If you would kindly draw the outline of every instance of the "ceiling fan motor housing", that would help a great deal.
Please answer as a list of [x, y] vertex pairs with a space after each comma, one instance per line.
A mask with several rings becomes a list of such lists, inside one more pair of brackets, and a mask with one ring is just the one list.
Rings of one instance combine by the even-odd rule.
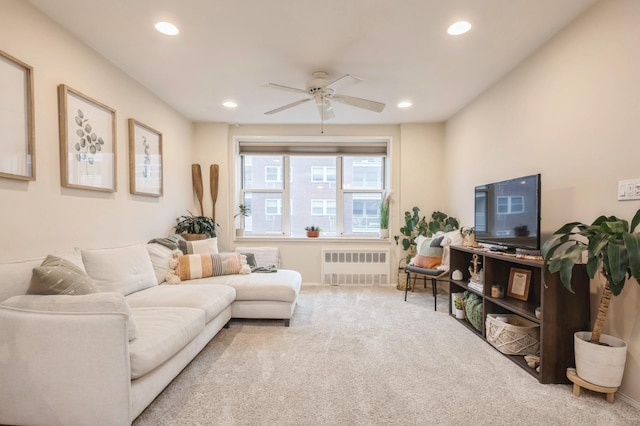
[[324, 87], [328, 85], [330, 82], [327, 78], [328, 74], [322, 71], [318, 71], [313, 73], [313, 78], [306, 83], [306, 88], [307, 92], [313, 95], [320, 91], [322, 91]]

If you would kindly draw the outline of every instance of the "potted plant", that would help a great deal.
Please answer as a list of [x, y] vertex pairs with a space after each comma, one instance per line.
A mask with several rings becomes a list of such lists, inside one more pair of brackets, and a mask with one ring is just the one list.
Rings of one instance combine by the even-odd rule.
[[317, 238], [319, 236], [320, 230], [321, 230], [319, 226], [311, 225], [313, 226], [308, 226], [304, 229], [307, 231], [307, 237], [313, 238]]
[[201, 216], [194, 216], [190, 211], [189, 214], [176, 218], [177, 223], [175, 227], [176, 232], [188, 240], [196, 240], [216, 237], [217, 233], [216, 229], [218, 226], [211, 217]]
[[244, 232], [245, 218], [249, 216], [250, 212], [250, 208], [244, 204], [240, 204], [238, 207], [239, 212], [234, 215], [234, 219], [240, 217], [238, 226], [235, 231], [237, 237], [241, 237], [244, 236]]
[[380, 208], [380, 238], [388, 238], [389, 234], [390, 205], [390, 194], [385, 193], [381, 201]]
[[474, 227], [473, 227], [464, 226], [460, 228], [460, 232], [464, 237], [465, 239], [463, 245], [466, 247], [480, 247], [480, 245], [476, 242], [475, 237], [475, 231]]
[[425, 216], [419, 217], [420, 209], [417, 207], [413, 207], [412, 212], [405, 211], [404, 215], [405, 221], [405, 225], [400, 228], [401, 235], [393, 236], [397, 244], [402, 243], [403, 250], [411, 250], [406, 259], [407, 263], [412, 256], [412, 253], [415, 249], [415, 239], [419, 236], [431, 236], [439, 231], [448, 232], [459, 228], [458, 220], [439, 211], [433, 212], [429, 221], [427, 221]]
[[454, 300], [455, 311], [455, 315], [457, 319], [464, 319], [465, 317], [464, 304], [464, 299], [462, 298], [458, 298]]
[[599, 273], [605, 280], [597, 315], [592, 332], [576, 332], [574, 338], [577, 376], [593, 384], [609, 387], [617, 387], [621, 383], [626, 357], [626, 343], [620, 339], [602, 333], [611, 297], [620, 295], [627, 280], [633, 278], [640, 284], [640, 233], [633, 233], [640, 222], [640, 210], [638, 210], [631, 221], [631, 226], [626, 220], [611, 216], [600, 216], [590, 225], [579, 222], [567, 223], [555, 232], [543, 246], [541, 251], [544, 261], [544, 269], [552, 273], [559, 272], [563, 286], [572, 293], [571, 280], [574, 265], [582, 263], [583, 253], [587, 255], [586, 271], [591, 280]]

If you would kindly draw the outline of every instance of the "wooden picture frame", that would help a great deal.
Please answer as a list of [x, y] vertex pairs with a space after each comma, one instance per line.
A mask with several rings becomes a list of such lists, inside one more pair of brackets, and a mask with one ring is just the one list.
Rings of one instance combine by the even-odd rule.
[[27, 181], [35, 180], [35, 144], [33, 67], [0, 50], [0, 112], [0, 177]]
[[134, 119], [128, 119], [129, 137], [129, 168], [130, 190], [130, 194], [158, 197], [163, 196], [163, 168], [162, 145], [162, 133]]
[[529, 290], [532, 272], [529, 270], [517, 268], [511, 268], [510, 272], [507, 292], [507, 296], [524, 301], [527, 301], [529, 293]]
[[117, 192], [116, 167], [116, 114], [115, 110], [61, 83], [58, 88], [60, 145], [61, 181], [62, 186], [66, 187], [109, 192]]

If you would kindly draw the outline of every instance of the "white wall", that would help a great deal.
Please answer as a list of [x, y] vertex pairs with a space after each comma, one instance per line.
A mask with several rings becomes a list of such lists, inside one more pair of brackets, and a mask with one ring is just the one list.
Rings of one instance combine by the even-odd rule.
[[[640, 178], [638, 149], [640, 138], [640, 56], [637, 51], [640, 44], [640, 2], [633, 0], [606, 0], [597, 3], [534, 55], [450, 120], [446, 126], [446, 159], [451, 213], [460, 217], [466, 224], [473, 221], [473, 187], [478, 184], [540, 172], [542, 176], [542, 230], [548, 235], [567, 222], [577, 220], [590, 223], [600, 214], [621, 216], [629, 220], [640, 207], [640, 201], [617, 202], [617, 180]], [[623, 338], [629, 345], [626, 371], [621, 392], [636, 401], [640, 401], [640, 285], [632, 281], [627, 283], [622, 297], [613, 299], [607, 321], [607, 333]], [[592, 284], [592, 306], [599, 302], [599, 282]]]
[[[0, 261], [40, 256], [77, 247], [105, 247], [143, 241], [166, 234], [175, 223], [175, 219], [191, 202], [191, 181], [190, 172], [192, 125], [160, 100], [31, 6], [28, 2], [19, 0], [1, 0], [0, 27], [0, 49], [32, 66], [34, 70], [37, 180], [29, 182], [0, 178], [0, 222], [2, 229]], [[111, 193], [63, 188], [60, 183], [57, 91], [58, 84], [64, 84], [116, 110], [117, 128], [117, 192]], [[127, 118], [134, 118], [162, 132], [164, 139], [164, 196], [160, 198], [129, 195]]]

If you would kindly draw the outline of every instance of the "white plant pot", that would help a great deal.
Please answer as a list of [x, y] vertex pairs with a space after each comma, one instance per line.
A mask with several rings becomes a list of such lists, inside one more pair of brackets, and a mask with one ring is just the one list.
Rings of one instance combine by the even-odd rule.
[[379, 235], [381, 239], [385, 239], [389, 238], [389, 229], [379, 229]]
[[451, 300], [452, 306], [451, 308], [453, 313], [457, 312], [456, 311], [455, 302], [456, 299], [460, 299], [464, 298], [464, 293], [462, 292], [458, 293], [452, 293], [451, 296]]
[[601, 335], [600, 342], [610, 346], [590, 344], [591, 332], [582, 331], [574, 333], [574, 339], [576, 370], [578, 376], [588, 382], [597, 385], [607, 387], [616, 387], [620, 386], [622, 380], [626, 360], [627, 346], [624, 341], [615, 337], [603, 334]]
[[244, 229], [242, 228], [237, 228], [236, 227], [235, 232], [236, 237], [243, 237], [244, 235]]
[[456, 318], [459, 319], [465, 319], [465, 311], [461, 309], [457, 309], [455, 310]]

